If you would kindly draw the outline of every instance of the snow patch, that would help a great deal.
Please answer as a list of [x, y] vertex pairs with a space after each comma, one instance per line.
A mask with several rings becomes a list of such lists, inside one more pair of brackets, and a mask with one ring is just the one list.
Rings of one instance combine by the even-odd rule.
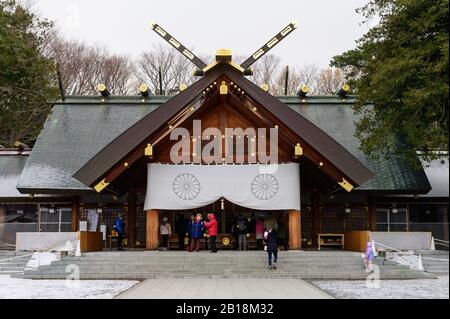
[[441, 276], [436, 279], [394, 280], [380, 280], [380, 288], [367, 288], [365, 281], [323, 281], [313, 282], [314, 285], [339, 299], [449, 299], [449, 276]]
[[111, 299], [139, 283], [138, 281], [102, 280], [80, 280], [78, 285], [72, 287], [68, 286], [65, 280], [38, 280], [11, 278], [9, 275], [0, 275], [0, 299]]
[[57, 261], [61, 259], [60, 253], [58, 252], [54, 253], [48, 252], [34, 252], [30, 260], [28, 262], [25, 268], [26, 270], [31, 269], [36, 269], [41, 266], [46, 265], [51, 265], [52, 261]]

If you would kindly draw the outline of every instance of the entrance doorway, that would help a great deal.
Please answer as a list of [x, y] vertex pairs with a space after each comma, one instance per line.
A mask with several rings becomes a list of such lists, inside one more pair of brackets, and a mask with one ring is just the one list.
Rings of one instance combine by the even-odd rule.
[[[280, 236], [280, 249], [285, 250], [289, 249], [288, 245], [289, 239], [289, 214], [287, 210], [267, 211], [255, 210], [242, 207], [226, 200], [220, 200], [212, 204], [201, 208], [190, 210], [179, 210], [175, 211], [163, 210], [158, 211], [160, 221], [165, 217], [167, 217], [172, 229], [173, 234], [169, 241], [169, 248], [174, 249], [180, 249], [179, 244], [177, 230], [177, 219], [181, 216], [185, 219], [186, 223], [190, 220], [191, 215], [201, 214], [205, 221], [209, 213], [214, 213], [215, 217], [218, 222], [218, 246], [224, 249], [238, 249], [238, 243], [236, 225], [239, 218], [244, 218], [246, 226], [246, 236], [247, 250], [258, 250], [258, 243], [256, 237], [256, 224], [258, 220], [267, 225], [268, 220], [272, 223], [276, 222]], [[229, 239], [230, 244], [225, 246], [222, 242], [224, 238], [226, 243]]]

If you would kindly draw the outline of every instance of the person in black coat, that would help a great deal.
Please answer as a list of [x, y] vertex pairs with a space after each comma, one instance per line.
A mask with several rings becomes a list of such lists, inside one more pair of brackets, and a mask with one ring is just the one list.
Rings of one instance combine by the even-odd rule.
[[190, 216], [190, 220], [187, 221], [186, 226], [186, 237], [187, 235], [189, 239], [188, 244], [188, 251], [191, 251], [192, 235], [192, 230], [193, 224], [195, 221], [195, 214], [193, 214]]
[[177, 219], [176, 221], [175, 228], [176, 233], [178, 234], [179, 250], [184, 250], [184, 242], [186, 231], [186, 220], [183, 214], [180, 214]]
[[[277, 269], [276, 262], [277, 264], [278, 250], [278, 234], [276, 229], [269, 229], [269, 230], [265, 232], [264, 236], [267, 246], [268, 259], [269, 269], [272, 270]], [[273, 264], [272, 261], [272, 254], [273, 256]]]

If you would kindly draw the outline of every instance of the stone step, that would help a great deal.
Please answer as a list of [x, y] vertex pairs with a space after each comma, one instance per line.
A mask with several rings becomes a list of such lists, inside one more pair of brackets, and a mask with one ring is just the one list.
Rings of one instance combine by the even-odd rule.
[[28, 262], [9, 262], [11, 263], [4, 262], [0, 262], [0, 267], [10, 266], [17, 267], [25, 267], [27, 263]]
[[[185, 260], [181, 259], [169, 261], [165, 260], [146, 259], [144, 260], [126, 260], [122, 259], [112, 260], [90, 259], [84, 259], [66, 258], [65, 261], [75, 263], [80, 262], [101, 263], [105, 264], [124, 263], [142, 263], [149, 264], [154, 263], [170, 265], [171, 264], [190, 264], [194, 265], [201, 264], [225, 264], [223, 265], [232, 264], [254, 264], [262, 262], [267, 260], [267, 258], [257, 258], [246, 260], [224, 261], [213, 260], [207, 259], [199, 260]], [[278, 260], [288, 263], [299, 264], [341, 264], [345, 265], [351, 263], [362, 263], [362, 259], [356, 259], [345, 261], [317, 260], [291, 260], [280, 257], [279, 256]], [[376, 261], [377, 264], [382, 264], [382, 261]], [[386, 261], [385, 264], [393, 263], [390, 261]]]
[[[235, 273], [239, 274], [244, 273], [255, 273], [267, 271], [267, 266], [256, 268], [239, 269], [219, 268], [204, 268], [194, 271], [191, 269], [182, 269], [172, 268], [170, 269], [158, 267], [153, 268], [147, 267], [135, 267], [131, 268], [115, 267], [84, 267], [80, 266], [78, 271], [86, 273], [90, 272], [97, 273], [112, 271], [112, 272], [131, 273], [140, 272], [169, 273], [200, 273], [214, 272], [221, 273]], [[322, 273], [333, 273], [337, 272], [346, 273], [358, 273], [365, 272], [365, 268], [361, 267], [343, 268], [331, 268], [333, 267], [325, 268], [292, 268], [278, 265], [278, 270], [280, 271], [292, 273], [313, 272]], [[47, 272], [66, 272], [66, 266], [41, 266], [38, 271]], [[396, 268], [393, 267], [389, 268], [379, 268], [380, 272], [390, 272], [409, 271], [409, 268], [399, 267]]]
[[[327, 274], [323, 275], [313, 274], [301, 274], [297, 275], [287, 274], [276, 274], [277, 271], [273, 271], [276, 273], [265, 274], [257, 276], [253, 275], [215, 275], [203, 276], [200, 278], [220, 279], [256, 279], [254, 278], [263, 279], [297, 279], [333, 280], [366, 280], [367, 276], [366, 274], [348, 274], [344, 275], [338, 274]], [[133, 275], [125, 274], [121, 275], [113, 273], [112, 274], [102, 273], [101, 275], [97, 274], [89, 274], [81, 275], [81, 280], [96, 279], [135, 279], [139, 280], [144, 279], [178, 278], [181, 279], [198, 278], [200, 277], [194, 275], [190, 276], [182, 275], [166, 275], [162, 276], [158, 274], [137, 274]], [[421, 274], [416, 274], [409, 272], [408, 273], [398, 274], [380, 274], [380, 280], [409, 279], [413, 279], [436, 278], [434, 277], [428, 277]], [[31, 279], [66, 279], [68, 274], [54, 274], [50, 275], [32, 274], [19, 274], [13, 277]]]
[[25, 272], [21, 271], [0, 271], [0, 275], [9, 275], [13, 276], [17, 275], [21, 275]]
[[[263, 252], [221, 252], [217, 254], [201, 253], [169, 252], [109, 252], [87, 253], [82, 257], [67, 257], [48, 266], [42, 266], [37, 270], [26, 270], [24, 274], [18, 274], [18, 278], [51, 279], [65, 279], [69, 274], [65, 269], [70, 265], [78, 265], [81, 279], [133, 279], [156, 278], [270, 278], [274, 277], [287, 278], [338, 279], [363, 279], [368, 278], [359, 253], [343, 252], [298, 252], [291, 251], [280, 253], [277, 271], [269, 271], [267, 265], [267, 254]], [[375, 263], [379, 265], [380, 276], [386, 279], [429, 278], [432, 274], [410, 270], [408, 266], [404, 266], [388, 260], [382, 265], [383, 260], [377, 258]]]
[[[71, 265], [77, 265], [81, 269], [90, 269], [94, 270], [103, 269], [124, 269], [122, 270], [132, 271], [136, 269], [157, 269], [179, 271], [185, 271], [217, 269], [227, 269], [231, 271], [237, 271], [258, 270], [267, 268], [266, 264], [250, 267], [235, 267], [237, 266], [229, 267], [181, 267], [163, 267], [156, 265], [149, 266], [149, 265], [124, 266], [116, 265], [105, 265], [73, 264]], [[278, 267], [285, 269], [289, 269], [293, 271], [304, 269], [315, 269], [318, 271], [325, 271], [335, 269], [342, 269], [348, 271], [363, 269], [363, 265], [349, 265], [345, 267], [337, 267], [332, 265], [324, 266], [317, 265], [314, 267], [303, 266], [293, 267], [290, 265], [286, 265], [278, 263]], [[398, 265], [391, 265], [389, 266], [381, 266], [380, 269], [393, 270], [399, 269], [406, 270], [411, 269], [407, 266]], [[72, 264], [63, 265], [65, 264], [60, 265], [42, 266], [46, 269], [65, 269]], [[441, 268], [445, 270], [447, 268]]]
[[4, 272], [15, 271], [22, 272], [24, 271], [24, 267], [0, 267], [0, 272]]

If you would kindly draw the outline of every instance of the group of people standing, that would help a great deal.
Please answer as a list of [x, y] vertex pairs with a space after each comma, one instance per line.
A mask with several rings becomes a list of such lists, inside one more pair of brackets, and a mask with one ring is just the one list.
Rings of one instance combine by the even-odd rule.
[[[287, 250], [287, 230], [282, 218], [265, 223], [264, 219], [258, 218], [253, 224], [251, 219], [247, 219], [240, 213], [233, 223], [231, 230], [235, 239], [235, 249], [243, 250], [247, 250], [247, 238], [250, 232], [254, 232], [256, 238], [258, 250], [263, 250], [267, 251], [269, 269], [276, 269], [276, 265], [278, 257], [278, 247], [280, 246]], [[183, 215], [179, 215], [175, 224], [175, 230], [178, 235], [180, 249], [184, 250], [186, 245], [186, 250], [190, 252], [199, 252], [201, 241], [206, 238], [210, 238], [205, 240], [207, 250], [209, 245], [210, 253], [217, 253], [216, 243], [218, 231], [218, 221], [213, 213], [208, 213], [206, 221], [201, 214], [191, 215], [190, 219], [186, 221]], [[166, 216], [160, 226], [160, 232], [162, 239], [162, 249], [167, 251], [169, 237], [172, 235], [172, 228]], [[184, 241], [188, 238], [187, 243]]]
[[[209, 245], [212, 254], [217, 252], [216, 242], [218, 230], [218, 222], [213, 213], [211, 213], [207, 215], [207, 220], [204, 222], [202, 214], [191, 215], [190, 220], [186, 221], [183, 215], [180, 215], [177, 220], [175, 225], [178, 236], [180, 249], [184, 250], [186, 236], [188, 239], [187, 250], [191, 252], [199, 252], [201, 240], [206, 237], [209, 237]], [[162, 250], [167, 250], [169, 237], [172, 235], [172, 230], [167, 218], [165, 216], [160, 226], [160, 232], [162, 239]]]
[[[235, 239], [235, 245], [234, 249], [239, 250], [248, 250], [247, 241], [248, 236], [249, 237], [250, 233], [254, 233], [255, 235], [258, 250], [263, 250], [264, 246], [264, 234], [267, 229], [272, 228], [268, 225], [264, 225], [266, 224], [263, 218], [251, 219], [253, 218], [246, 218], [240, 213], [234, 221], [232, 226], [231, 231]], [[271, 224], [274, 224], [277, 231], [277, 245], [284, 250], [288, 250], [287, 232], [287, 228], [285, 223], [281, 217], [275, 221], [271, 221]]]

